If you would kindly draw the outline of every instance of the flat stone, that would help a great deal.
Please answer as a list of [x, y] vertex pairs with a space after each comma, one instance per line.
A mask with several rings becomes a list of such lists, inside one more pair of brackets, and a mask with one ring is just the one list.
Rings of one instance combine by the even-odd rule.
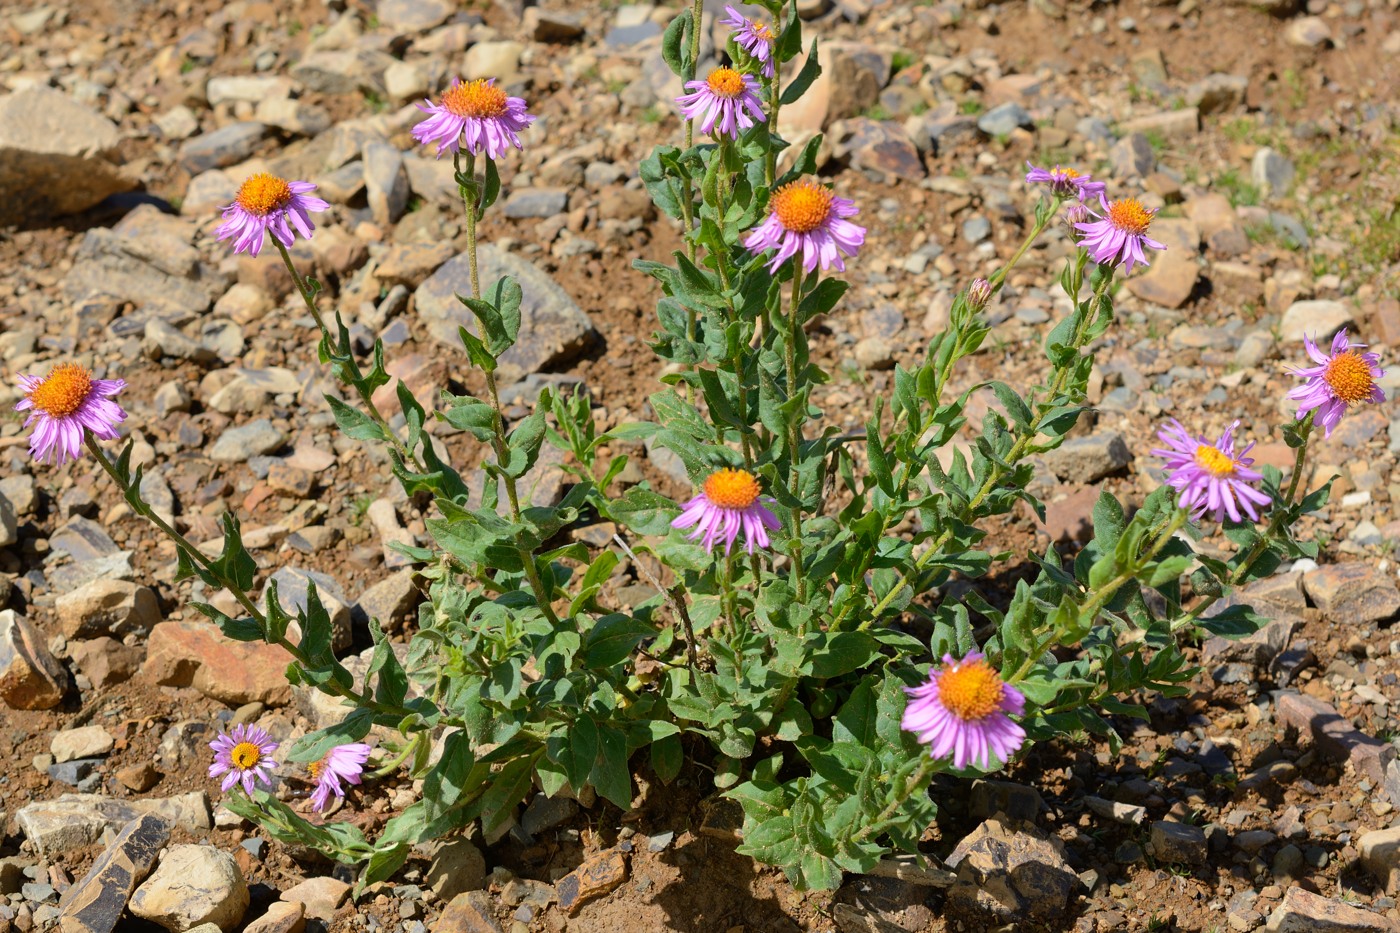
[[514, 219], [547, 218], [562, 214], [566, 211], [568, 203], [568, 191], [563, 188], [523, 188], [511, 192], [505, 200], [502, 209], [505, 216]]
[[398, 221], [406, 211], [410, 190], [408, 177], [404, 169], [402, 155], [399, 149], [385, 142], [373, 141], [365, 144], [363, 154], [366, 195], [373, 219], [382, 226], [388, 226]]
[[299, 99], [279, 98], [270, 98], [258, 102], [254, 115], [257, 121], [292, 135], [316, 136], [330, 128], [334, 119], [325, 108]]
[[522, 26], [535, 41], [550, 43], [566, 43], [576, 41], [585, 35], [585, 18], [581, 12], [552, 9], [548, 10], [539, 7], [531, 6], [524, 11]]
[[[520, 58], [525, 48], [522, 42], [511, 41], [483, 41], [475, 43], [467, 50], [463, 67], [463, 77], [466, 81], [487, 78], [496, 78], [498, 83], [505, 84], [519, 72]], [[659, 26], [656, 34], [660, 34]]]
[[1018, 128], [1034, 128], [1034, 120], [1030, 113], [1017, 103], [1007, 102], [991, 109], [977, 118], [977, 126], [982, 132], [994, 137], [1007, 136]]
[[203, 924], [213, 924], [226, 933], [239, 924], [250, 900], [247, 885], [232, 855], [211, 846], [177, 845], [166, 850], [160, 864], [147, 880], [136, 889], [128, 906], [133, 915], [152, 921], [175, 933], [183, 933]]
[[1279, 721], [1311, 736], [1321, 751], [1330, 758], [1352, 764], [1358, 772], [1376, 784], [1382, 783], [1387, 765], [1397, 757], [1394, 747], [1360, 731], [1328, 704], [1312, 696], [1293, 693], [1282, 693], [1277, 699], [1276, 714]]
[[1243, 103], [1247, 95], [1249, 84], [1248, 76], [1218, 73], [1213, 73], [1189, 86], [1185, 95], [1187, 103], [1197, 108], [1201, 115], [1209, 115], [1233, 111]]
[[1206, 835], [1201, 828], [1193, 825], [1164, 820], [1154, 822], [1150, 829], [1149, 847], [1155, 857], [1161, 861], [1173, 864], [1196, 865], [1204, 864], [1208, 855]]
[[1361, 853], [1361, 861], [1366, 868], [1385, 889], [1388, 894], [1395, 894], [1400, 883], [1400, 826], [1365, 833], [1358, 841]]
[[111, 751], [115, 744], [113, 736], [102, 726], [93, 725], [58, 732], [52, 739], [50, 749], [55, 761], [60, 763], [85, 758], [102, 757]]
[[[513, 276], [522, 288], [521, 325], [517, 343], [501, 356], [497, 379], [511, 383], [530, 373], [568, 361], [581, 354], [597, 335], [591, 321], [574, 300], [550, 277], [527, 260], [488, 244], [478, 248], [479, 276], [483, 290], [489, 292], [495, 281], [504, 275]], [[434, 339], [465, 354], [457, 331], [460, 325], [475, 333], [478, 326], [474, 315], [454, 295], [471, 295], [468, 256], [459, 255], [442, 266], [418, 287], [414, 294], [414, 306]]]
[[579, 812], [578, 802], [562, 796], [550, 797], [544, 794], [537, 794], [530, 802], [521, 818], [521, 828], [531, 836], [535, 836], [569, 820]]
[[995, 817], [982, 823], [956, 846], [946, 863], [957, 872], [958, 879], [949, 891], [946, 906], [948, 916], [982, 930], [989, 923], [1024, 922], [1026, 918], [1038, 923], [1052, 923], [1065, 915], [1071, 898], [1079, 886], [1079, 879], [1065, 859], [1063, 843], [1032, 824], [1017, 824]]
[[113, 194], [135, 188], [138, 179], [126, 176], [114, 162], [120, 137], [117, 125], [63, 92], [46, 87], [31, 87], [0, 97], [0, 227], [38, 222], [88, 209]]
[[1308, 336], [1325, 349], [1334, 333], [1343, 327], [1354, 323], [1355, 319], [1352, 304], [1332, 300], [1305, 300], [1293, 302], [1285, 312], [1280, 323], [1280, 339], [1287, 343], [1302, 343], [1304, 336]]
[[1142, 133], [1132, 133], [1119, 140], [1110, 150], [1111, 174], [1117, 179], [1146, 178], [1152, 173], [1156, 165], [1156, 158], [1149, 139]]
[[1319, 48], [1332, 40], [1331, 32], [1325, 20], [1317, 16], [1305, 16], [1290, 21], [1285, 28], [1284, 35], [1288, 44], [1303, 48]]
[[386, 53], [371, 49], [314, 50], [302, 57], [290, 70], [291, 77], [312, 90], [327, 94], [352, 94], [362, 92], [384, 94], [383, 75], [397, 60]]
[[437, 842], [429, 848], [430, 864], [424, 876], [426, 882], [442, 901], [449, 902], [467, 892], [484, 889], [486, 876], [485, 860], [479, 849], [469, 840], [458, 837]]
[[559, 906], [572, 916], [585, 904], [614, 890], [627, 879], [627, 866], [622, 854], [614, 848], [588, 857], [577, 869], [560, 879], [556, 884]]
[[888, 121], [878, 121], [863, 117], [855, 117], [832, 124], [830, 134], [834, 157], [847, 161], [852, 168], [897, 179], [917, 179], [925, 176], [926, 169], [914, 142], [899, 124]]
[[207, 795], [201, 791], [170, 798], [118, 800], [95, 794], [65, 794], [56, 798], [26, 805], [15, 816], [15, 821], [41, 858], [48, 859], [95, 843], [109, 830], [114, 833], [143, 815], [153, 815], [170, 824], [194, 833], [207, 832], [212, 826]]
[[280, 896], [281, 901], [300, 903], [304, 906], [305, 916], [328, 923], [333, 918], [336, 912], [349, 896], [352, 885], [332, 877], [321, 876], [308, 879], [283, 892]]
[[193, 137], [182, 145], [179, 156], [179, 161], [182, 168], [191, 175], [236, 164], [247, 160], [267, 133], [266, 125], [252, 120], [230, 124], [214, 131]]
[[66, 891], [60, 900], [59, 929], [67, 933], [111, 933], [119, 921], [134, 890], [149, 874], [159, 852], [167, 843], [170, 833], [169, 823], [157, 816], [147, 814], [136, 818], [126, 824], [94, 863], [85, 876]]
[[1400, 925], [1385, 916], [1315, 894], [1297, 886], [1290, 886], [1278, 907], [1270, 914], [1265, 927], [1266, 933], [1396, 933]]
[[1132, 276], [1127, 281], [1127, 289], [1140, 299], [1169, 308], [1179, 308], [1187, 302], [1194, 290], [1200, 271], [1197, 259], [1201, 234], [1190, 220], [1175, 218], [1164, 218], [1153, 222], [1150, 232], [1151, 237], [1166, 245], [1166, 251], [1146, 250], [1150, 264], [1145, 274]]
[[352, 609], [352, 617], [368, 623], [374, 620], [386, 629], [394, 623], [405, 620], [423, 599], [423, 595], [414, 582], [415, 570], [405, 567], [368, 588], [361, 594]]
[[1262, 147], [1255, 152], [1251, 162], [1251, 180], [1266, 197], [1280, 197], [1287, 194], [1292, 184], [1296, 171], [1293, 163], [1281, 154], [1268, 147]]
[[457, 895], [448, 904], [432, 929], [432, 933], [504, 933], [494, 917], [492, 899], [486, 892], [477, 890]]
[[285, 677], [285, 669], [291, 658], [282, 647], [259, 642], [237, 642], [226, 638], [214, 623], [191, 620], [173, 620], [160, 623], [150, 634], [143, 675], [158, 684], [172, 686], [192, 686], [206, 696], [234, 706], [256, 701], [271, 705], [285, 705], [290, 698], [290, 689]]
[[304, 905], [300, 903], [274, 902], [263, 915], [247, 925], [242, 933], [302, 933], [306, 926], [305, 911]]
[[270, 454], [280, 448], [286, 441], [286, 434], [264, 418], [236, 427], [225, 430], [208, 450], [207, 455], [210, 459], [220, 462], [231, 463], [243, 462], [254, 456]]
[[1033, 787], [1008, 781], [978, 779], [973, 782], [970, 794], [969, 811], [972, 816], [979, 818], [988, 818], [1000, 813], [1014, 819], [1032, 823], [1037, 821], [1045, 805], [1038, 791]]
[[105, 636], [94, 639], [71, 641], [68, 646], [70, 658], [79, 671], [96, 688], [110, 687], [128, 680], [137, 673], [145, 656], [144, 647], [129, 646]]
[[1385, 620], [1400, 612], [1400, 593], [1391, 577], [1368, 562], [1359, 561], [1343, 564], [1326, 565], [1303, 574], [1303, 582], [1309, 598], [1333, 623], [1349, 626]]
[[1154, 133], [1169, 139], [1188, 139], [1198, 134], [1200, 121], [1198, 111], [1193, 106], [1179, 109], [1164, 111], [1137, 117], [1124, 121], [1121, 125], [1122, 131], [1127, 134], [1138, 133]]
[[280, 75], [266, 75], [223, 75], [212, 77], [206, 82], [205, 95], [211, 107], [226, 102], [246, 102], [256, 104], [264, 100], [290, 97], [294, 86], [290, 78]]
[[1071, 438], [1055, 450], [1047, 452], [1044, 456], [1048, 466], [1057, 477], [1066, 482], [1090, 483], [1109, 475], [1127, 466], [1133, 457], [1122, 435], [1115, 430], [1082, 437]]
[[382, 283], [389, 286], [403, 285], [411, 289], [416, 288], [430, 275], [456, 254], [451, 242], [438, 242], [424, 243], [414, 242], [391, 245], [377, 263], [374, 270], [375, 277]]
[[380, 0], [374, 9], [380, 24], [397, 33], [417, 33], [429, 31], [447, 21], [455, 10], [455, 4], [446, 0]]
[[104, 636], [124, 637], [129, 634], [145, 634], [162, 619], [155, 593], [147, 587], [121, 580], [99, 579], [86, 584], [76, 590], [59, 594], [55, 606], [60, 626], [65, 636], [70, 639], [89, 639]]
[[0, 701], [12, 709], [31, 710], [49, 709], [61, 702], [67, 683], [67, 676], [61, 665], [51, 654], [39, 635], [24, 618], [13, 610], [2, 610], [0, 614]]

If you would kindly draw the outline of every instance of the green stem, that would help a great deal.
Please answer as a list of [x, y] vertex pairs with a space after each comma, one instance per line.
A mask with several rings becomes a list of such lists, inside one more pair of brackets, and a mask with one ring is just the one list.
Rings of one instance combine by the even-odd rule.
[[475, 168], [475, 154], [467, 152], [465, 173], [461, 168], [461, 151], [454, 151], [454, 169], [456, 173], [472, 179], [470, 186], [459, 183], [459, 190], [463, 200], [466, 220], [470, 277], [473, 298], [480, 299], [480, 290], [477, 251], [477, 234], [476, 229], [480, 204], [480, 193], [476, 183]]
[[[802, 325], [800, 313], [803, 273], [800, 254], [792, 260], [793, 277], [789, 313], [789, 332], [785, 345], [785, 365], [788, 395], [790, 399], [799, 397], [801, 393], [798, 384], [796, 358], [797, 343], [800, 337]], [[800, 503], [791, 507], [790, 514], [793, 531], [793, 548], [792, 552], [794, 587], [799, 602], [805, 601], [807, 592], [803, 561], [802, 507]], [[789, 419], [789, 492], [794, 499], [800, 500], [800, 486], [799, 471], [803, 438], [802, 423], [805, 412], [795, 412]]]
[[881, 830], [907, 800], [927, 782], [936, 770], [937, 762], [927, 755], [921, 754], [921, 760], [918, 768], [910, 774], [903, 789], [873, 820], [866, 824], [854, 834], [851, 841], [853, 845], [862, 841], [874, 832]]
[[[781, 87], [782, 63], [776, 54], [772, 54], [773, 75], [769, 82], [769, 111], [767, 119], [770, 133], [775, 135], [778, 131], [778, 125], [781, 102]], [[770, 189], [776, 176], [776, 151], [770, 146], [766, 154], [765, 167], [765, 183]], [[786, 18], [786, 5], [775, 18], [774, 31], [774, 46], [776, 46], [776, 37], [782, 34]]]

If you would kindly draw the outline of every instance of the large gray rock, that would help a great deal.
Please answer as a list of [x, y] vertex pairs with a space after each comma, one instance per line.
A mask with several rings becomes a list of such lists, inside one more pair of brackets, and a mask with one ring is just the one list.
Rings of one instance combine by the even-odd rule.
[[[521, 327], [516, 345], [501, 355], [499, 372], [502, 382], [511, 382], [552, 365], [574, 359], [597, 335], [585, 311], [549, 276], [527, 260], [485, 244], [478, 251], [480, 285], [485, 292], [503, 275], [513, 276], [522, 287]], [[468, 255], [462, 254], [443, 265], [415, 290], [416, 311], [436, 340], [464, 352], [457, 330], [462, 325], [475, 334], [479, 329], [474, 314], [456, 298], [456, 294], [471, 295]]]
[[192, 175], [232, 165], [248, 158], [267, 132], [267, 126], [258, 122], [248, 121], [231, 124], [214, 131], [191, 138], [181, 147], [180, 158], [181, 166]]
[[193, 833], [207, 832], [212, 826], [207, 795], [201, 791], [170, 798], [117, 800], [97, 794], [69, 794], [23, 807], [15, 816], [16, 823], [41, 857], [46, 859], [96, 843], [107, 829], [116, 832], [132, 821], [148, 814]]
[[947, 864], [957, 870], [957, 880], [950, 890], [947, 901], [948, 915], [972, 924], [971, 929], [983, 929], [987, 923], [1023, 923], [1027, 918], [1036, 923], [1051, 924], [1063, 918], [1071, 897], [1081, 882], [1066, 860], [1062, 843], [1034, 825], [1010, 822], [998, 817], [985, 821], [957, 846], [947, 859]]
[[75, 302], [92, 295], [106, 295], [135, 304], [139, 309], [163, 316], [178, 316], [186, 319], [206, 312], [216, 299], [228, 289], [228, 278], [203, 260], [191, 243], [194, 233], [189, 223], [163, 214], [152, 205], [143, 205], [130, 213], [111, 229], [93, 228], [84, 235], [73, 266], [63, 282], [64, 294]]
[[181, 845], [168, 848], [158, 868], [133, 894], [129, 905], [132, 915], [153, 921], [175, 933], [182, 933], [200, 925], [213, 923], [226, 932], [239, 924], [250, 900], [247, 885], [232, 855], [210, 846]]
[[1122, 435], [1114, 430], [1091, 435], [1073, 438], [1063, 443], [1060, 448], [1046, 453], [1045, 460], [1051, 471], [1060, 479], [1067, 482], [1090, 483], [1107, 476], [1128, 465], [1132, 455]]
[[156, 816], [147, 814], [128, 823], [94, 863], [85, 876], [64, 893], [59, 903], [61, 911], [59, 922], [61, 931], [81, 930], [85, 933], [111, 933], [119, 921], [134, 890], [148, 875], [159, 851], [169, 839], [170, 829], [168, 823]]
[[36, 86], [0, 98], [0, 226], [28, 223], [86, 210], [112, 194], [135, 188], [135, 180], [124, 175], [112, 161], [120, 136], [114, 123], [60, 91]]
[[401, 153], [396, 147], [384, 142], [374, 141], [365, 144], [363, 152], [364, 176], [367, 199], [374, 221], [384, 227], [395, 223], [405, 212], [410, 191], [408, 177], [405, 171]]

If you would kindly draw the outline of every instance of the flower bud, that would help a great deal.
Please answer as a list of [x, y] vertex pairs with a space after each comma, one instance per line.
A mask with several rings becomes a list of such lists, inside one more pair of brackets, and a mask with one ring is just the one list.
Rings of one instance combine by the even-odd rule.
[[992, 286], [987, 279], [979, 277], [972, 282], [967, 291], [967, 303], [974, 313], [979, 313], [984, 310], [992, 295]]

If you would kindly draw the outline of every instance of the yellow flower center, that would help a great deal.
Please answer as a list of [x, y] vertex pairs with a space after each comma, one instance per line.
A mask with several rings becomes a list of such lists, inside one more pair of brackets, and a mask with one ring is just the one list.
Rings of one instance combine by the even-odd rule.
[[787, 184], [772, 194], [771, 209], [786, 230], [801, 233], [811, 232], [821, 226], [828, 218], [833, 198], [832, 190], [808, 180], [804, 179]]
[[1349, 404], [1355, 404], [1365, 400], [1372, 394], [1374, 385], [1370, 368], [1360, 354], [1353, 349], [1332, 357], [1323, 374], [1323, 378], [1335, 396]]
[[456, 116], [470, 118], [493, 118], [503, 116], [507, 110], [507, 96], [504, 90], [488, 83], [485, 78], [457, 84], [443, 94], [441, 102], [444, 107]]
[[1003, 699], [1003, 683], [998, 673], [989, 666], [984, 658], [962, 663], [943, 671], [938, 680], [939, 698], [943, 706], [964, 722], [981, 720], [998, 709]]
[[725, 67], [719, 67], [710, 73], [706, 82], [710, 90], [718, 96], [729, 99], [738, 97], [744, 89], [743, 77], [738, 71]]
[[1224, 478], [1234, 474], [1238, 466], [1238, 462], [1215, 447], [1202, 444], [1197, 447], [1193, 458], [1197, 466], [1218, 478]]
[[774, 36], [769, 26], [749, 21], [751, 27], [754, 35], [763, 42], [771, 43], [774, 41]]
[[760, 494], [761, 488], [756, 478], [747, 471], [727, 468], [716, 472], [707, 478], [703, 486], [704, 495], [709, 502], [720, 508], [740, 510], [747, 508], [755, 502]]
[[275, 210], [283, 209], [290, 204], [293, 194], [288, 183], [284, 180], [268, 173], [257, 173], [246, 180], [240, 188], [235, 200], [243, 209], [257, 216], [264, 216]]
[[235, 746], [230, 753], [230, 758], [234, 765], [241, 770], [247, 770], [256, 766], [261, 758], [261, 750], [257, 744], [249, 742], [242, 742]]
[[308, 772], [313, 779], [319, 779], [325, 766], [325, 759], [309, 763], [306, 766]]
[[1136, 198], [1127, 198], [1110, 202], [1107, 213], [1108, 219], [1113, 226], [1130, 234], [1139, 236], [1145, 234], [1152, 220], [1152, 215]]
[[70, 363], [54, 366], [47, 377], [28, 394], [28, 398], [34, 407], [55, 418], [62, 418], [75, 412], [89, 396], [92, 388], [92, 380], [89, 371], [79, 365]]

